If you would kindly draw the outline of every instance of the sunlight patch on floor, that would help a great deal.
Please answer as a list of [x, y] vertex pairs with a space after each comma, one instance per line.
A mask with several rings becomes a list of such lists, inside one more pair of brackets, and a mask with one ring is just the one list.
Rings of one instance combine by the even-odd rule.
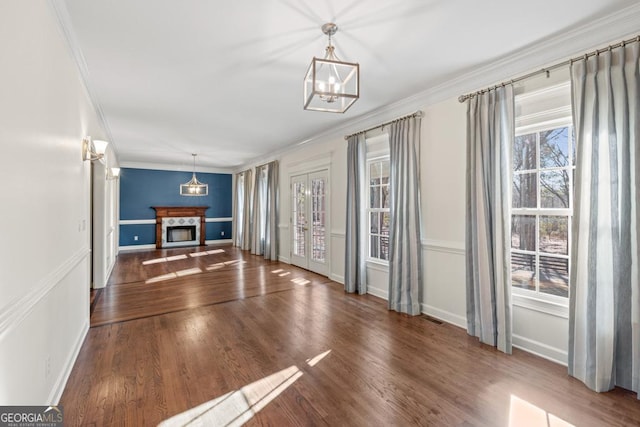
[[187, 269], [169, 273], [154, 277], [146, 280], [144, 284], [150, 284], [177, 278], [190, 275], [202, 273], [202, 270], [199, 268], [190, 268], [192, 269]]
[[309, 280], [302, 278], [296, 278], [298, 279], [293, 279], [290, 281], [298, 285], [305, 285], [311, 283]]
[[[293, 365], [287, 368], [249, 384], [238, 390], [230, 392], [224, 395], [176, 415], [160, 423], [158, 427], [215, 426], [241, 426], [247, 422], [290, 386], [298, 380], [303, 374], [297, 366]], [[310, 366], [314, 366], [332, 351], [329, 350], [305, 361]]]
[[277, 269], [275, 270], [274, 270], [271, 272], [275, 274], [283, 272], [285, 270], [281, 269]]
[[163, 258], [159, 258], [143, 261], [142, 265], [149, 265], [167, 261], [166, 257], [161, 257]]
[[278, 275], [281, 277], [283, 277], [291, 274], [291, 272], [285, 272]]
[[177, 277], [176, 273], [172, 272], [173, 273], [169, 273], [154, 277], [146, 280], [145, 282], [146, 284], [155, 283], [172, 279], [177, 278]]
[[187, 259], [188, 258], [187, 255], [183, 254], [179, 255], [177, 255], [165, 258], [168, 260], [166, 261], [171, 261]]
[[575, 426], [540, 408], [514, 395], [511, 395], [509, 418], [509, 427], [575, 427]]
[[208, 255], [209, 254], [205, 251], [201, 252], [197, 252], [191, 253], [188, 255], [191, 257], [199, 257]]
[[202, 273], [202, 270], [199, 268], [192, 268], [188, 269], [182, 270], [176, 272], [177, 277], [181, 277], [195, 274]]
[[150, 265], [159, 263], [186, 259], [189, 257], [198, 257], [215, 254], [222, 253], [226, 251], [222, 249], [216, 249], [214, 250], [203, 251], [193, 252], [188, 254], [184, 254], [167, 257], [162, 257], [143, 261], [141, 265]]
[[177, 260], [188, 259], [187, 255], [181, 254], [183, 255], [179, 255], [168, 257], [164, 257], [148, 260], [143, 261], [142, 264], [145, 265], [155, 264], [157, 263], [173, 261]]
[[252, 418], [258, 412], [267, 405], [304, 374], [296, 366], [292, 366], [283, 370], [243, 387], [239, 390], [231, 392], [168, 419], [159, 424], [159, 427], [196, 426], [241, 426]]
[[221, 262], [209, 265], [206, 269], [208, 271], [213, 271], [221, 269], [225, 267], [226, 266], [232, 266], [236, 265], [237, 266], [242, 265], [247, 263], [247, 261], [243, 261], [242, 259], [236, 259], [236, 260]]
[[226, 265], [222, 262], [218, 262], [220, 263], [212, 264], [210, 266], [206, 267], [206, 270], [211, 271], [217, 270], [222, 268]]
[[312, 358], [306, 360], [306, 362], [309, 366], [313, 367], [314, 366], [320, 361], [326, 357], [331, 351], [332, 350], [328, 350]]

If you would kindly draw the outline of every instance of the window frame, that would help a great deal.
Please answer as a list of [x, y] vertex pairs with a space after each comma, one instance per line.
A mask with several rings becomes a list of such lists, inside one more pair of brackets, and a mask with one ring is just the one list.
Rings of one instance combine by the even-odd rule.
[[[567, 259], [568, 276], [570, 275], [571, 265], [571, 232], [573, 211], [574, 207], [573, 192], [575, 164], [575, 135], [572, 116], [564, 114], [560, 117], [516, 127], [514, 139], [519, 136], [536, 133], [536, 161], [534, 169], [524, 169], [516, 171], [513, 164], [511, 170], [511, 190], [513, 194], [513, 183], [516, 176], [534, 172], [536, 176], [536, 207], [514, 208], [512, 203], [510, 210], [510, 221], [513, 222], [513, 215], [530, 216], [535, 216], [535, 251], [510, 248], [511, 253], [518, 253], [534, 255], [536, 268], [535, 290], [522, 288], [513, 284], [513, 278], [511, 282], [511, 290], [516, 300], [521, 301], [524, 297], [530, 301], [536, 301], [561, 307], [568, 307], [569, 297], [569, 288], [566, 297], [540, 292], [539, 272], [540, 268], [540, 256], [563, 259]], [[541, 168], [540, 132], [555, 129], [567, 126], [573, 136], [570, 140], [572, 145], [568, 146], [568, 166]], [[568, 171], [569, 185], [569, 208], [541, 208], [541, 193], [542, 189], [540, 173], [553, 170], [560, 171], [564, 170]], [[567, 217], [567, 255], [540, 252], [540, 217], [548, 216]], [[563, 309], [556, 314], [561, 313], [561, 317], [565, 317]]]
[[[367, 249], [367, 253], [366, 262], [387, 266], [389, 265], [389, 260], [371, 256], [371, 238], [376, 235], [379, 239], [383, 237], [380, 230], [374, 234], [371, 231], [371, 213], [388, 213], [390, 217], [390, 207], [386, 208], [382, 207], [378, 208], [373, 208], [370, 206], [371, 194], [371, 165], [375, 163], [381, 163], [386, 161], [390, 169], [390, 156], [388, 152], [384, 153], [378, 153], [368, 156], [366, 162], [366, 209], [367, 237], [367, 241], [366, 245]], [[389, 183], [385, 185], [389, 185], [389, 195], [391, 189], [389, 180]], [[382, 189], [382, 184], [377, 185]]]

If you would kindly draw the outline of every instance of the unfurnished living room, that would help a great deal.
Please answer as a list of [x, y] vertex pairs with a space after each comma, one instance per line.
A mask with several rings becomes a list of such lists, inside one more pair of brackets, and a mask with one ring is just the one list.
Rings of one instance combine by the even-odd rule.
[[8, 0], [0, 3], [0, 168], [3, 172], [0, 302], [0, 425], [139, 426], [339, 425], [352, 426], [639, 426], [640, 414], [640, 5], [636, 0], [492, 1], [273, 0], [207, 1], [96, 0]]

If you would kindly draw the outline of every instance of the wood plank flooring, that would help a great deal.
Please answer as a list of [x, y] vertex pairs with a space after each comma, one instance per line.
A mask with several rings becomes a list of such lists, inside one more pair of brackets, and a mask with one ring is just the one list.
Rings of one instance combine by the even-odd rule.
[[98, 298], [91, 316], [91, 325], [95, 326], [139, 318], [262, 295], [269, 293], [291, 290], [308, 280], [315, 284], [330, 282], [327, 278], [277, 262], [270, 262], [231, 247], [204, 247], [125, 253], [121, 254], [109, 280], [109, 284]]
[[[223, 252], [192, 257], [188, 254], [202, 249], [121, 254], [109, 286], [97, 297], [90, 330], [60, 402], [65, 411], [65, 425], [127, 426], [188, 425], [189, 420], [202, 425], [257, 425], [288, 426], [309, 425], [390, 426], [394, 425], [475, 426], [563, 425], [559, 420], [578, 426], [617, 426], [640, 425], [640, 402], [633, 393], [618, 389], [608, 393], [596, 394], [566, 374], [566, 368], [517, 350], [510, 357], [480, 343], [458, 327], [432, 322], [424, 316], [410, 317], [387, 311], [385, 302], [372, 296], [345, 295], [342, 286], [323, 277], [283, 263], [267, 261], [226, 246]], [[147, 283], [149, 279], [197, 267], [203, 272]], [[185, 254], [187, 258], [149, 264], [144, 261]]]

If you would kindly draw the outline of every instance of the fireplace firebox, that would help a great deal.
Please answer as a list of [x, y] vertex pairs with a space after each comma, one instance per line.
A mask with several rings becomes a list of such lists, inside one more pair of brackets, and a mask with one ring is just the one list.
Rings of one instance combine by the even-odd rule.
[[196, 225], [190, 225], [188, 226], [170, 226], [166, 227], [167, 238], [166, 239], [167, 242], [195, 242], [196, 238]]

